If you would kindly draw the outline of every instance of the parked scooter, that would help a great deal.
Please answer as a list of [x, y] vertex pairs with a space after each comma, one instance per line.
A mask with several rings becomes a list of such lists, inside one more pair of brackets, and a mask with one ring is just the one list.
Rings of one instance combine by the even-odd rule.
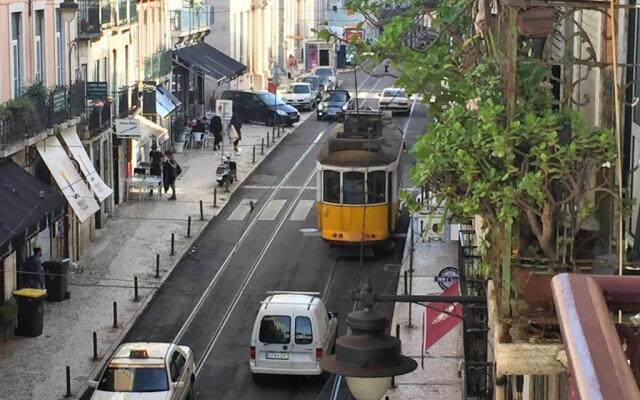
[[217, 167], [216, 174], [216, 180], [219, 186], [221, 187], [225, 186], [226, 187], [234, 182], [237, 178], [236, 173], [237, 169], [236, 162], [232, 160], [231, 154], [224, 154], [222, 163]]

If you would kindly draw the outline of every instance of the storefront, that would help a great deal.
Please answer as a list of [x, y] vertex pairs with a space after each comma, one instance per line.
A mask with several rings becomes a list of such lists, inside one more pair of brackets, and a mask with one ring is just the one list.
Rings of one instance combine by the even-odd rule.
[[153, 122], [143, 116], [137, 115], [132, 117], [116, 120], [116, 135], [117, 139], [125, 143], [127, 148], [126, 162], [127, 166], [127, 177], [131, 177], [134, 173], [134, 169], [142, 163], [149, 162], [149, 154], [153, 145], [157, 146], [158, 150], [162, 151], [170, 147], [169, 134], [166, 128]]

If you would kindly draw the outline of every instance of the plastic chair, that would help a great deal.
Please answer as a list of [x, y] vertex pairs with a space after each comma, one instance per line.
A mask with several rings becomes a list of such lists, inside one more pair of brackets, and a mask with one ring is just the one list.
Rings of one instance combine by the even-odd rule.
[[203, 144], [203, 142], [204, 132], [192, 132], [192, 140], [193, 144], [197, 144], [199, 143], [201, 147]]

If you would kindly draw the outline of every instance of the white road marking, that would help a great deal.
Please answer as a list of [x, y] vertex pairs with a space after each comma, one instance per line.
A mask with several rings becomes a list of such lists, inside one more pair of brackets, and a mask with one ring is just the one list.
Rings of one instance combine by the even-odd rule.
[[297, 205], [292, 214], [290, 218], [291, 221], [305, 221], [309, 212], [312, 208], [315, 202], [314, 200], [300, 200]]
[[[299, 186], [285, 186], [287, 185], [279, 187], [280, 190], [298, 190], [302, 189], [307, 190], [316, 190], [316, 186], [309, 186], [305, 187]], [[254, 185], [245, 185], [242, 187], [246, 189], [267, 190], [272, 190], [276, 189], [276, 186]]]
[[241, 199], [241, 200], [234, 210], [229, 216], [226, 220], [238, 221], [242, 221], [249, 213], [251, 211], [250, 202], [253, 202], [255, 206], [257, 199]]
[[259, 215], [258, 219], [264, 221], [271, 221], [275, 220], [287, 201], [286, 199], [275, 199], [269, 201], [267, 205]]

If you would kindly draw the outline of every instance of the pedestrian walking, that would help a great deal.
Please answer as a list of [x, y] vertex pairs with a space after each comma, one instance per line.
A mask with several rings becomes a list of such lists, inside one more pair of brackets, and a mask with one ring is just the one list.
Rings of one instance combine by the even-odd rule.
[[242, 126], [240, 118], [238, 114], [234, 112], [230, 121], [229, 126], [229, 138], [234, 147], [234, 152], [239, 152], [238, 144], [242, 138], [241, 133], [241, 126]]
[[44, 271], [42, 265], [42, 255], [43, 253], [41, 247], [37, 246], [33, 249], [34, 254], [27, 259], [22, 270], [22, 287], [29, 288], [44, 289]]
[[149, 154], [150, 160], [150, 175], [155, 176], [160, 176], [162, 169], [162, 159], [163, 157], [162, 152], [159, 151], [156, 143], [153, 143]]
[[172, 196], [167, 200], [176, 200], [175, 187], [175, 182], [177, 178], [181, 173], [181, 168], [175, 159], [172, 151], [168, 150], [165, 153], [166, 159], [163, 164], [163, 185], [166, 194], [171, 187], [172, 192]]
[[389, 72], [390, 63], [390, 59], [389, 58], [385, 58], [383, 62], [384, 68], [384, 72], [387, 73]]
[[223, 128], [222, 119], [216, 114], [214, 114], [211, 119], [209, 125], [209, 129], [214, 138], [214, 151], [218, 151], [221, 147], [222, 137], [222, 132]]
[[204, 132], [208, 132], [209, 130], [209, 121], [206, 116], [203, 116], [202, 121], [201, 121], [203, 125], [204, 129]]

